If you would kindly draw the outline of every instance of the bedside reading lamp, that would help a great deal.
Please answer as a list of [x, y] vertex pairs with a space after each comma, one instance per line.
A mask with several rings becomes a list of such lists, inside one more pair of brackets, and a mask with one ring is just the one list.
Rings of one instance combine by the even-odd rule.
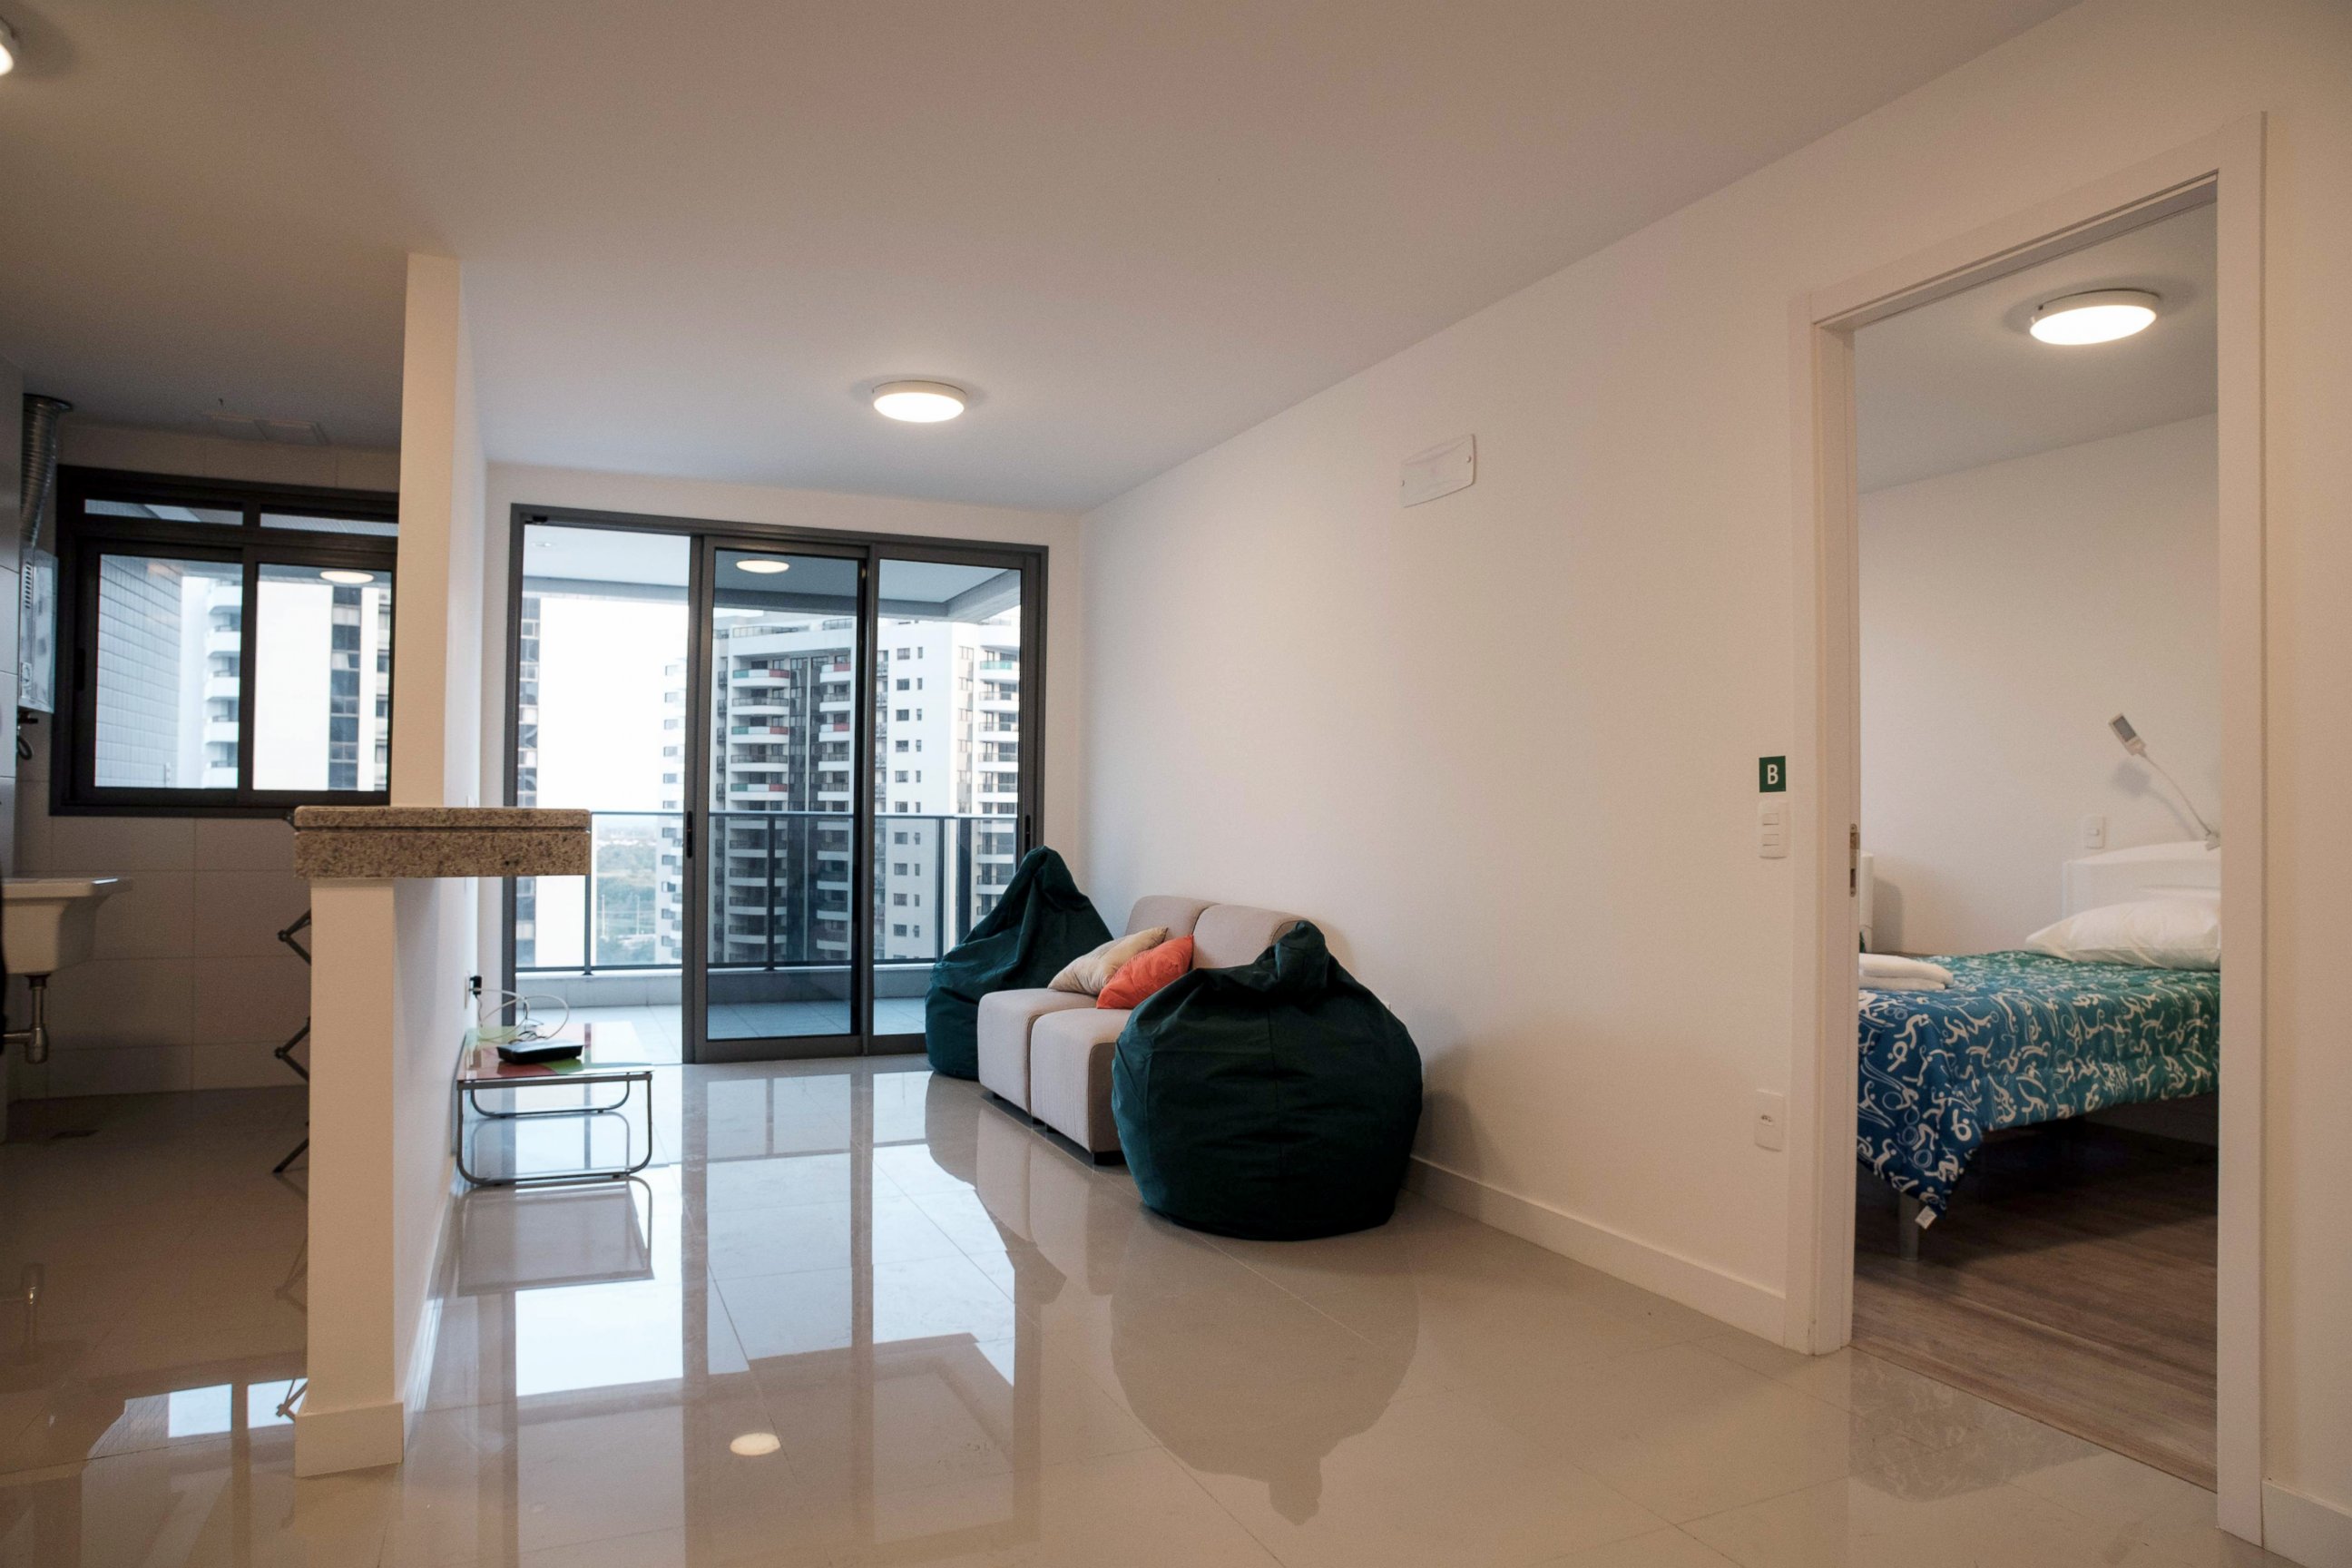
[[2217, 848], [2221, 842], [2220, 833], [2205, 821], [2177, 781], [2148, 754], [2146, 744], [2125, 716], [2118, 714], [2110, 721], [2111, 729], [2128, 753], [2147, 763], [2167, 784], [2202, 831], [2207, 848]]

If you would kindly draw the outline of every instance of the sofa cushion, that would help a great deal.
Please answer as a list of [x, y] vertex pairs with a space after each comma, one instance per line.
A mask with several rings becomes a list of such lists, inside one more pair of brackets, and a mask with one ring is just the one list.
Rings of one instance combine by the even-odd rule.
[[1082, 1011], [1055, 1012], [1037, 1019], [1031, 1036], [1031, 1113], [1091, 1153], [1108, 1153], [1120, 1147], [1110, 1104], [1112, 1059], [1116, 1043], [1131, 1014], [1127, 1010], [1087, 1007]]
[[1096, 999], [1098, 1009], [1132, 1009], [1152, 994], [1191, 970], [1195, 942], [1192, 936], [1172, 939], [1137, 956], [1118, 971]]
[[1051, 989], [1096, 996], [1121, 967], [1142, 952], [1163, 942], [1169, 934], [1164, 927], [1152, 927], [1115, 938], [1071, 960], [1048, 982]]
[[1034, 1021], [1045, 1015], [1065, 1010], [1093, 1007], [1093, 999], [1085, 994], [1039, 988], [992, 992], [980, 999], [977, 1025], [978, 1077], [982, 1086], [1021, 1109], [1029, 1110], [1031, 1095], [1030, 1041]]
[[1201, 912], [1193, 929], [1195, 946], [1192, 966], [1196, 969], [1227, 968], [1253, 964], [1274, 941], [1299, 919], [1296, 916], [1249, 906], [1216, 904]]
[[1126, 927], [1129, 933], [1157, 926], [1165, 927], [1171, 939], [1193, 934], [1196, 920], [1202, 911], [1211, 907], [1211, 901], [1169, 895], [1148, 895], [1137, 900]]

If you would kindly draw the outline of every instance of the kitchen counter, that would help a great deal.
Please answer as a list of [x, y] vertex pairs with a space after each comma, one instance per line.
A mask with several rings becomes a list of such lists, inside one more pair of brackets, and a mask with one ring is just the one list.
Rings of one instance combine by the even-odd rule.
[[365, 879], [587, 875], [591, 865], [591, 815], [587, 810], [496, 807], [310, 805], [294, 811], [296, 874], [313, 879]]

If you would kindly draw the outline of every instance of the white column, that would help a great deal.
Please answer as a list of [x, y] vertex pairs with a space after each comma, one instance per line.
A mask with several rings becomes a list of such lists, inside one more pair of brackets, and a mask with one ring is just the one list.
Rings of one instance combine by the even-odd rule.
[[394, 1077], [396, 1060], [395, 884], [389, 880], [319, 880], [311, 884], [313, 974], [311, 1007], [308, 1390], [296, 1417], [296, 1474], [309, 1476], [396, 1462], [404, 1456], [404, 1352], [396, 1329]]

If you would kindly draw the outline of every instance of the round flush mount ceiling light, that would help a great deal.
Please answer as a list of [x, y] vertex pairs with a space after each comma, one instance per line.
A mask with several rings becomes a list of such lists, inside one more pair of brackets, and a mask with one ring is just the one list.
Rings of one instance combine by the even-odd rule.
[[375, 580], [375, 574], [366, 571], [341, 569], [322, 569], [320, 575], [325, 582], [341, 585], [360, 585], [371, 584]]
[[751, 1432], [738, 1436], [730, 1442], [730, 1448], [734, 1454], [745, 1457], [761, 1457], [775, 1453], [781, 1448], [781, 1441], [775, 1434], [765, 1432]]
[[784, 573], [790, 569], [790, 563], [785, 561], [770, 557], [751, 557], [739, 560], [735, 563], [737, 570], [756, 574], [775, 574]]
[[954, 419], [965, 410], [968, 399], [964, 390], [945, 383], [911, 380], [884, 383], [875, 387], [871, 400], [876, 410], [887, 417], [906, 422], [933, 423]]
[[21, 49], [19, 38], [13, 27], [4, 19], [0, 19], [0, 76], [5, 76], [14, 69]]
[[2142, 331], [2155, 321], [2160, 298], [2145, 290], [2118, 289], [2085, 292], [2050, 300], [2036, 310], [2029, 331], [2040, 342], [2063, 346], [2086, 345], [2116, 341]]

